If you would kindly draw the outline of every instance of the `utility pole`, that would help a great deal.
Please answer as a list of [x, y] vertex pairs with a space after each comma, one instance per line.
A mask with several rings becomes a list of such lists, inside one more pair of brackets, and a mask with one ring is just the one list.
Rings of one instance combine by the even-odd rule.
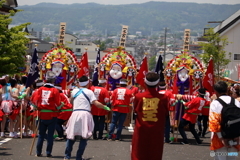
[[166, 40], [167, 32], [167, 28], [163, 29], [165, 30], [164, 33], [164, 59], [163, 60], [165, 66], [166, 58]]

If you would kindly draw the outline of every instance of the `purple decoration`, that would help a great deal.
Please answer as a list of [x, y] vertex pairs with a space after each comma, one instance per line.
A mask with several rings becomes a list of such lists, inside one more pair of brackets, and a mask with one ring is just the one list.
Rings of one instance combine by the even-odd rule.
[[[189, 78], [187, 79], [183, 82], [179, 79], [177, 81], [177, 86], [180, 87], [180, 92], [178, 93], [184, 95], [185, 86], [187, 88], [189, 88]], [[175, 120], [178, 120], [179, 119], [179, 115], [182, 117], [184, 113], [184, 108], [183, 103], [182, 105], [180, 101], [178, 101], [178, 103], [176, 105], [176, 109]], [[180, 111], [181, 112], [181, 116], [180, 113]], [[180, 110], [181, 108], [181, 111]]]
[[113, 85], [112, 86], [111, 90], [112, 92], [115, 88], [116, 90], [116, 84], [118, 83], [119, 85], [120, 81], [121, 78], [117, 79], [112, 79], [114, 78], [110, 77], [108, 79], [109, 84]]
[[58, 76], [57, 75], [55, 82], [55, 84], [59, 84], [63, 81], [64, 77]]

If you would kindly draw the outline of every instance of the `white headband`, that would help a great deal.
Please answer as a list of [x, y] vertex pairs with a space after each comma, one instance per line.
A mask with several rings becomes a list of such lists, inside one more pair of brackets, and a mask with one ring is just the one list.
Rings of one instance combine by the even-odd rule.
[[86, 81], [82, 82], [79, 82], [79, 84], [82, 88], [82, 86], [86, 86], [89, 82], [90, 81]]
[[204, 95], [202, 96], [206, 95], [203, 93], [199, 93], [201, 92], [197, 91], [199, 95]]
[[167, 87], [166, 85], [162, 86], [159, 86], [160, 89], [163, 89]]
[[125, 81], [120, 81], [119, 85], [120, 84], [127, 84], [127, 82]]
[[153, 82], [148, 81], [145, 77], [144, 81], [147, 85], [152, 86], [154, 86], [158, 84], [160, 79], [157, 80]]
[[104, 79], [100, 80], [99, 79], [99, 83], [106, 83], [106, 80]]
[[36, 85], [37, 87], [42, 86], [45, 84], [43, 82], [40, 82], [36, 83]]
[[62, 90], [62, 87], [58, 86], [53, 86], [57, 89]]

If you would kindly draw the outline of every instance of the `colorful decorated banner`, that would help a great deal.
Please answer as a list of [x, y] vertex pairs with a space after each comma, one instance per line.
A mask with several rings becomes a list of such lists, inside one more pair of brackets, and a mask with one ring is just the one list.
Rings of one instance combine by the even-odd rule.
[[53, 48], [43, 55], [42, 59], [39, 64], [40, 74], [40, 79], [46, 80], [46, 72], [50, 70], [54, 72], [56, 76], [56, 79], [55, 84], [57, 85], [61, 85], [61, 86], [64, 91], [67, 87], [71, 87], [71, 85], [76, 79], [79, 71], [79, 67], [77, 63], [77, 59], [75, 55], [71, 50], [64, 48], [64, 46], [60, 46], [57, 48]]
[[66, 29], [66, 23], [65, 22], [61, 22], [60, 24], [59, 35], [58, 43], [60, 44], [64, 44], [65, 33]]
[[124, 49], [125, 47], [126, 41], [128, 30], [128, 26], [124, 25], [123, 24], [122, 29], [120, 40], [119, 46], [123, 47]]
[[190, 29], [185, 29], [184, 33], [184, 37], [183, 50], [189, 51], [190, 47], [189, 48], [190, 44]]

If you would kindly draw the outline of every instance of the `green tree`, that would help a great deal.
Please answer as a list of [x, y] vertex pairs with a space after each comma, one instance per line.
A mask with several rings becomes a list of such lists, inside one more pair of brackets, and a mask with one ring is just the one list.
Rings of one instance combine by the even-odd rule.
[[[26, 45], [29, 41], [29, 39], [25, 37], [28, 34], [22, 30], [28, 25], [30, 25], [30, 23], [21, 24], [21, 25], [13, 27], [9, 29], [8, 28], [9, 24], [13, 21], [10, 17], [15, 15], [15, 13], [21, 11], [19, 10], [16, 11], [10, 11], [10, 14], [5, 15], [1, 14], [0, 15], [0, 76], [7, 74], [12, 74], [19, 73], [20, 69], [20, 67], [24, 67], [25, 65], [25, 57], [27, 48]], [[4, 1], [0, 1], [0, 9], [3, 5]]]
[[44, 41], [49, 42], [51, 42], [51, 38], [48, 36], [44, 38]]
[[102, 51], [106, 49], [106, 42], [105, 41], [97, 40], [92, 42], [95, 43], [93, 44], [99, 45], [100, 51]]
[[219, 37], [221, 36], [217, 33], [214, 33], [214, 32], [213, 28], [210, 28], [206, 33], [204, 37], [207, 41], [209, 43], [200, 43], [200, 45], [204, 51], [204, 53], [200, 55], [200, 56], [205, 64], [208, 65], [208, 63], [211, 57], [212, 56], [214, 64], [214, 74], [219, 78], [224, 75], [224, 70], [231, 60], [227, 58], [231, 56], [231, 52], [227, 53], [226, 52], [224, 49], [225, 47], [229, 42], [227, 37]]
[[155, 69], [156, 63], [156, 56], [151, 56], [150, 60], [149, 58], [149, 64], [148, 62], [149, 66], [149, 71], [153, 71]]
[[107, 44], [112, 43], [113, 43], [113, 40], [111, 39], [106, 39], [105, 43]]

